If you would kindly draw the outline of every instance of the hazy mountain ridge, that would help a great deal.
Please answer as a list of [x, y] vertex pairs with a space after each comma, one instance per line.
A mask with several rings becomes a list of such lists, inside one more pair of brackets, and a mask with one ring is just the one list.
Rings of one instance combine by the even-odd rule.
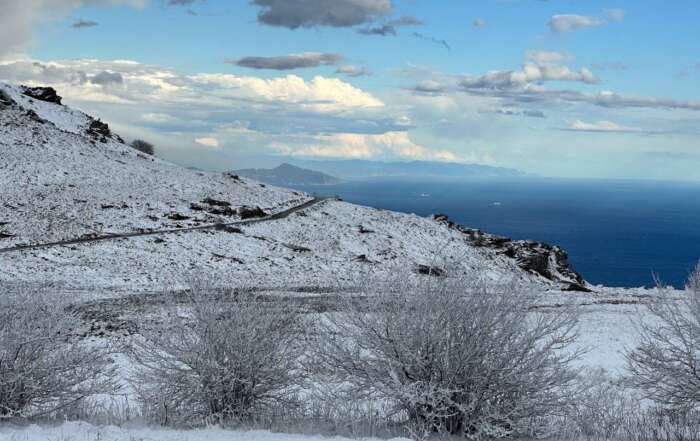
[[468, 164], [448, 162], [426, 161], [389, 162], [354, 159], [346, 160], [313, 160], [291, 159], [290, 163], [297, 166], [315, 170], [345, 179], [357, 179], [383, 177], [436, 177], [459, 178], [485, 178], [522, 177], [527, 175], [519, 170], [476, 164]]
[[340, 179], [322, 172], [302, 168], [286, 163], [284, 163], [274, 168], [270, 169], [259, 168], [235, 170], [233, 173], [252, 179], [274, 185], [283, 186], [308, 185], [330, 185], [342, 182]]

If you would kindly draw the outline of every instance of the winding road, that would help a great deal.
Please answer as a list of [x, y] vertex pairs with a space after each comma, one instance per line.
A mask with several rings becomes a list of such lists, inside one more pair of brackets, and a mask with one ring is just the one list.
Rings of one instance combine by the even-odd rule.
[[332, 198], [326, 198], [316, 197], [302, 204], [290, 208], [280, 212], [263, 217], [226, 223], [221, 223], [192, 227], [179, 228], [163, 230], [155, 230], [127, 233], [121, 233], [100, 235], [47, 243], [24, 245], [6, 248], [0, 248], [0, 254], [57, 247], [71, 245], [93, 243], [128, 238], [163, 235], [202, 230], [211, 230], [220, 229], [224, 227], [232, 227], [249, 225], [266, 222], [284, 219], [295, 213], [312, 207]]

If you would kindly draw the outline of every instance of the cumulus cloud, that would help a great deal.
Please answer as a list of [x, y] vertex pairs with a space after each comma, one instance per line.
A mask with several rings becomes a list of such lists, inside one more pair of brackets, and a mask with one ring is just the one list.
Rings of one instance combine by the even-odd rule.
[[218, 149], [221, 145], [219, 140], [217, 138], [213, 137], [204, 137], [200, 138], [196, 138], [194, 143], [210, 148]]
[[254, 56], [246, 57], [235, 60], [226, 60], [227, 63], [243, 67], [255, 69], [290, 70], [304, 68], [312, 68], [324, 65], [335, 65], [344, 58], [339, 54], [309, 52], [308, 53], [292, 54], [282, 56], [270, 57], [260, 57]]
[[291, 146], [284, 144], [278, 144], [274, 147], [281, 153], [289, 155], [326, 157], [333, 158], [355, 158], [360, 159], [394, 157], [419, 160], [459, 161], [458, 156], [447, 150], [432, 150], [413, 142], [407, 132], [389, 132], [377, 135], [346, 133], [323, 134], [315, 137], [316, 142], [308, 145], [298, 146]]
[[391, 0], [336, 0], [332, 1], [324, 0], [252, 0], [251, 3], [261, 8], [257, 18], [259, 22], [268, 25], [295, 29], [303, 27], [307, 28], [319, 26], [348, 27], [365, 24], [392, 12], [392, 5]]
[[147, 0], [2, 0], [2, 12], [0, 16], [0, 57], [25, 46], [32, 40], [32, 30], [34, 25], [42, 21], [59, 19], [64, 17], [73, 10], [84, 5], [103, 5], [107, 6], [120, 5], [126, 5], [136, 7], [143, 7]]
[[599, 81], [591, 71], [584, 67], [577, 71], [572, 70], [566, 66], [550, 64], [544, 64], [526, 63], [521, 71], [492, 71], [480, 77], [471, 77], [465, 78], [462, 82], [462, 87], [469, 89], [519, 89], [526, 88], [533, 83], [552, 81], [582, 82], [588, 84], [595, 84]]
[[610, 21], [620, 22], [624, 20], [626, 13], [625, 9], [617, 8], [604, 10], [602, 17], [571, 14], [556, 15], [552, 16], [548, 24], [551, 30], [556, 33], [567, 33], [589, 28], [602, 27], [608, 25]]
[[369, 71], [366, 67], [359, 67], [351, 65], [343, 65], [345, 66], [340, 66], [336, 69], [336, 73], [343, 74], [352, 77], [358, 77], [371, 75]]
[[[235, 135], [231, 131], [220, 135], [215, 130], [232, 121], [249, 121], [249, 131], [263, 133], [267, 136], [295, 136], [301, 133], [344, 132], [377, 134], [406, 129], [403, 109], [392, 108], [371, 94], [340, 79], [317, 76], [307, 80], [295, 75], [266, 78], [218, 73], [196, 74], [184, 74], [166, 67], [148, 65], [126, 60], [66, 60], [46, 62], [31, 59], [0, 63], [0, 78], [11, 83], [54, 86], [64, 98], [67, 104], [84, 110], [113, 123], [118, 130], [167, 124], [167, 130], [178, 131], [170, 141], [181, 142], [183, 133], [193, 133], [191, 139], [215, 135], [224, 145], [231, 146], [237, 143], [222, 142]], [[264, 146], [266, 142], [255, 143], [244, 141], [247, 146], [259, 145]], [[140, 132], [134, 132], [133, 136], [146, 136]], [[118, 84], [117, 74], [121, 76], [122, 82]], [[124, 131], [124, 136], [131, 136], [130, 132]], [[235, 136], [242, 136], [239, 130]]]
[[90, 78], [90, 82], [97, 85], [106, 86], [116, 84], [123, 84], [123, 78], [121, 74], [117, 72], [102, 71], [96, 74]]

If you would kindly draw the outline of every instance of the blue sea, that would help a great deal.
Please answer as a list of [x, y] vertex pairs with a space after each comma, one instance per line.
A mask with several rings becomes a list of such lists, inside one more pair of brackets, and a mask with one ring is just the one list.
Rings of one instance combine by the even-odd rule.
[[654, 274], [664, 283], [682, 287], [689, 273], [700, 258], [700, 184], [675, 182], [523, 178], [512, 180], [493, 179], [455, 180], [386, 178], [364, 181], [353, 181], [331, 186], [305, 186], [300, 188], [306, 191], [324, 195], [337, 195], [349, 202], [380, 208], [427, 216], [438, 212], [448, 214], [452, 220], [466, 226], [517, 239], [532, 239], [562, 246], [569, 254], [572, 265], [591, 283], [625, 287], [654, 286]]

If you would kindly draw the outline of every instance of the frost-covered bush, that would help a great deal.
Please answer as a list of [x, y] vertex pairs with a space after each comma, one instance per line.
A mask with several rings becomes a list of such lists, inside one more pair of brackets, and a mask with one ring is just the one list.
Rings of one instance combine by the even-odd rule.
[[473, 437], [503, 437], [531, 430], [533, 421], [562, 411], [572, 398], [568, 391], [577, 378], [569, 363], [579, 354], [566, 350], [575, 337], [576, 313], [564, 308], [538, 312], [531, 310], [536, 301], [533, 293], [516, 285], [493, 286], [483, 283], [470, 283], [443, 278], [417, 285], [400, 282], [367, 289], [367, 302], [347, 302], [338, 313], [331, 314], [319, 324], [321, 332], [317, 362], [323, 367], [329, 381], [337, 385], [340, 399], [385, 402], [393, 405], [393, 415], [404, 415], [412, 432], [425, 434], [434, 432]]
[[633, 385], [641, 389], [648, 397], [660, 405], [675, 408], [696, 409], [700, 410], [700, 263], [689, 278], [685, 291], [679, 300], [673, 292], [660, 301], [647, 303], [648, 318], [640, 322], [641, 340], [637, 348], [629, 353], [627, 357]]
[[73, 332], [82, 320], [59, 300], [42, 291], [34, 291], [25, 286], [11, 285], [0, 285], [0, 419], [17, 418], [49, 417], [93, 395], [114, 392], [115, 386], [111, 380], [113, 371], [106, 348], [80, 340]]
[[132, 141], [131, 146], [135, 149], [141, 152], [149, 155], [153, 155], [155, 151], [153, 144], [150, 143], [139, 139], [135, 139], [137, 140]]
[[152, 418], [164, 424], [187, 425], [246, 422], [268, 408], [294, 404], [292, 398], [302, 376], [298, 366], [304, 329], [303, 317], [284, 301], [264, 301], [247, 294], [197, 288], [193, 294], [191, 310], [174, 317], [160, 329], [145, 333], [144, 340], [135, 346], [133, 356], [139, 366], [135, 381], [146, 412]]

